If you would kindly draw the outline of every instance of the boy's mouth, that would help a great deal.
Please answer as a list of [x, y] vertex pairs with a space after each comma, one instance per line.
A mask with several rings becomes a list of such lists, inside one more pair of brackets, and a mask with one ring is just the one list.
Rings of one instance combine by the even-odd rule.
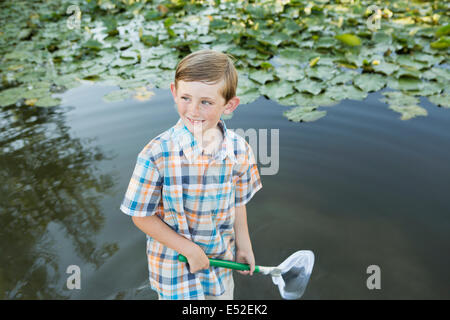
[[206, 120], [194, 120], [187, 117], [187, 118], [193, 125], [197, 125], [202, 123]]

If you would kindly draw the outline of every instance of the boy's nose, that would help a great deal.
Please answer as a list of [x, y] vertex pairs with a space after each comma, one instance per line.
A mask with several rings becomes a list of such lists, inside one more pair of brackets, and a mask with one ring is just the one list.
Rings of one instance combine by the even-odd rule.
[[190, 110], [191, 116], [196, 117], [198, 117], [200, 114], [200, 103], [192, 103], [190, 107]]

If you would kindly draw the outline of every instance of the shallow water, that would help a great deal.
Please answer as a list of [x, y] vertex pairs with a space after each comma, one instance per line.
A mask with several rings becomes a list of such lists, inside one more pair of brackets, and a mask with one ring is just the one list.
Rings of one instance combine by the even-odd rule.
[[[450, 298], [448, 287], [450, 259], [446, 253], [450, 251], [450, 202], [448, 195], [450, 176], [450, 112], [423, 99], [421, 105], [428, 110], [428, 116], [404, 121], [379, 100], [381, 93], [374, 93], [362, 102], [346, 100], [333, 107], [319, 108], [328, 111], [327, 116], [313, 123], [292, 123], [281, 115], [287, 108], [262, 98], [251, 104], [239, 106], [232, 119], [225, 120], [228, 128], [279, 129], [279, 172], [275, 175], [261, 175], [263, 187], [247, 205], [249, 227], [257, 265], [276, 266], [296, 250], [312, 250], [315, 255], [315, 265], [303, 299], [407, 299]], [[0, 109], [0, 176], [3, 182], [1, 189], [0, 274], [0, 293], [3, 299], [31, 298], [110, 299], [157, 299], [157, 295], [149, 289], [144, 235], [119, 208], [138, 154], [148, 141], [175, 124], [178, 118], [169, 90], [155, 90], [156, 95], [148, 102], [128, 101], [106, 104], [100, 98], [116, 88], [100, 85], [85, 85], [64, 93], [62, 107], [34, 112], [21, 108]], [[235, 299], [281, 299], [269, 276], [257, 275], [250, 277], [235, 273]], [[66, 285], [68, 265], [78, 265], [81, 271], [81, 290], [69, 290]], [[381, 272], [381, 290], [369, 290], [366, 285], [369, 265], [379, 265]]]

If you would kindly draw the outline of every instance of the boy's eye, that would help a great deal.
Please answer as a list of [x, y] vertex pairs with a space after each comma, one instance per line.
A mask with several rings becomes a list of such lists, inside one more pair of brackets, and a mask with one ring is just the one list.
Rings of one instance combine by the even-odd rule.
[[[205, 105], [212, 105], [212, 103], [211, 102], [206, 100], [202, 100], [201, 103]], [[189, 97], [183, 96], [180, 98], [186, 101], [189, 101], [190, 99]]]

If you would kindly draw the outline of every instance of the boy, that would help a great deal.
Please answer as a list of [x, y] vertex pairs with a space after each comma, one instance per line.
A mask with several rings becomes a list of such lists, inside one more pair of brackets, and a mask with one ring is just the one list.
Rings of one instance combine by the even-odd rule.
[[[238, 79], [236, 70], [228, 55], [210, 50], [202, 50], [190, 54], [180, 61], [175, 71], [175, 82], [170, 85], [180, 118], [176, 124], [150, 141], [139, 154], [133, 174], [124, 199], [120, 208], [126, 214], [131, 215], [135, 225], [147, 235], [147, 253], [151, 287], [158, 292], [159, 299], [233, 299], [234, 286], [231, 269], [210, 267], [208, 258], [231, 260], [249, 264], [251, 270], [239, 272], [252, 275], [255, 267], [255, 260], [248, 231], [245, 205], [262, 186], [252, 150], [244, 138], [227, 129], [220, 115], [233, 113], [239, 103], [236, 91]], [[178, 254], [186, 256], [188, 263], [178, 261]]]

